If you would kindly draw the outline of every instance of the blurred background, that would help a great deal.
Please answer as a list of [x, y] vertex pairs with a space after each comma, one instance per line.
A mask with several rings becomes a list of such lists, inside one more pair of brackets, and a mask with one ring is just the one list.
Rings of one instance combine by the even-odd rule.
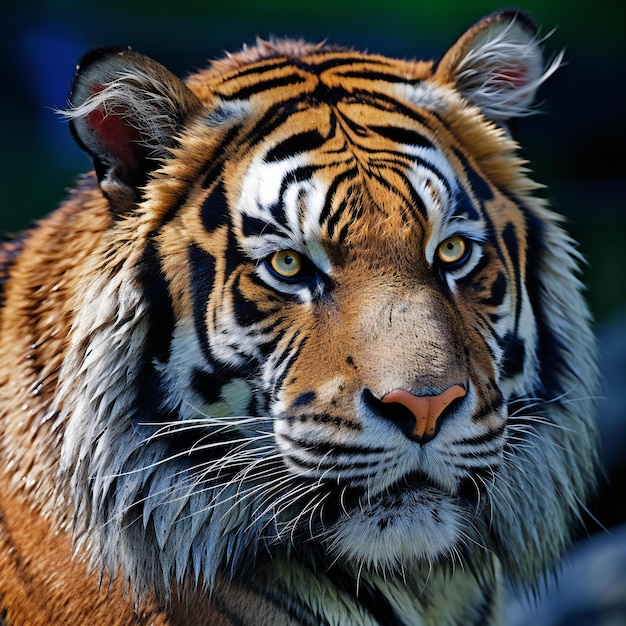
[[[181, 0], [166, 3], [153, 0], [79, 0], [36, 1], [27, 0], [4, 6], [0, 27], [1, 82], [0, 113], [0, 233], [16, 232], [55, 208], [80, 173], [92, 168], [89, 159], [74, 145], [65, 123], [54, 111], [65, 107], [75, 64], [88, 49], [107, 45], [129, 46], [153, 57], [182, 76], [258, 37], [289, 36], [346, 45], [392, 56], [438, 58], [464, 30], [485, 14], [511, 5], [489, 0], [275, 0], [231, 0], [224, 2]], [[556, 0], [521, 0], [514, 5], [532, 14], [545, 35], [551, 34], [545, 45], [548, 58], [565, 48], [565, 66], [540, 90], [541, 114], [521, 120], [516, 131], [538, 180], [547, 186], [546, 193], [555, 207], [567, 217], [568, 227], [589, 262], [583, 273], [597, 325], [606, 393], [600, 404], [606, 477], [591, 527], [595, 544], [619, 537], [626, 515], [626, 190], [626, 4], [603, 0], [589, 4]], [[535, 624], [605, 624], [600, 621], [558, 621], [558, 612], [532, 618]], [[616, 589], [626, 603], [626, 552], [621, 553], [622, 586]], [[527, 618], [523, 609], [512, 618], [522, 624]]]

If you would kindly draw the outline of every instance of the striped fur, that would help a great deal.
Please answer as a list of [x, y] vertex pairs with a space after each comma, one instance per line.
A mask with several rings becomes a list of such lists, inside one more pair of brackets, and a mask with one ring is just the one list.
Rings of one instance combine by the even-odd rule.
[[[88, 56], [78, 69], [68, 116], [76, 139], [93, 157], [95, 169], [59, 209], [0, 252], [1, 294], [0, 445], [5, 465], [0, 493], [0, 614], [8, 624], [76, 624], [89, 612], [91, 624], [499, 624], [502, 579], [531, 586], [554, 566], [579, 522], [594, 484], [596, 368], [589, 316], [577, 277], [578, 253], [554, 214], [539, 197], [506, 127], [509, 119], [529, 113], [535, 91], [559, 63], [544, 67], [533, 25], [524, 15], [503, 12], [484, 19], [463, 36], [438, 63], [409, 62], [292, 41], [262, 42], [181, 81], [157, 63], [132, 51], [105, 50]], [[466, 393], [446, 409], [433, 435], [419, 440], [406, 432], [407, 411], [381, 401], [394, 388], [434, 396], [456, 384]]]

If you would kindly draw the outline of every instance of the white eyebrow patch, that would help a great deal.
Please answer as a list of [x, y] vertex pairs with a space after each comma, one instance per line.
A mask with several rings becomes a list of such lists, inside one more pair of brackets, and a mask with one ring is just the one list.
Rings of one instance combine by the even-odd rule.
[[[398, 147], [406, 154], [417, 158], [406, 174], [408, 180], [423, 203], [429, 228], [429, 237], [426, 243], [425, 256], [428, 262], [432, 263], [439, 244], [448, 237], [459, 234], [475, 241], [482, 241], [485, 236], [485, 224], [482, 218], [477, 219], [467, 211], [463, 212], [463, 207], [460, 198], [465, 198], [470, 201], [469, 195], [462, 187], [451, 165], [442, 152], [435, 147], [406, 145]], [[472, 207], [471, 212], [480, 215], [479, 207]]]
[[[329, 183], [313, 171], [305, 154], [301, 154], [278, 161], [265, 162], [261, 155], [253, 161], [245, 174], [240, 195], [235, 207], [235, 221], [241, 233], [241, 245], [250, 258], [259, 260], [278, 250], [292, 248], [304, 254], [325, 274], [331, 274], [331, 264], [321, 244], [321, 231], [320, 220], [329, 188]], [[242, 226], [247, 217], [257, 221], [258, 228], [253, 233], [246, 233]]]
[[416, 84], [406, 83], [398, 83], [395, 87], [396, 94], [399, 100], [403, 100], [414, 106], [436, 112], [445, 109], [443, 91], [431, 83], [427, 82], [420, 82]]
[[205, 123], [212, 127], [218, 127], [223, 126], [244, 120], [250, 116], [252, 109], [250, 102], [246, 100], [241, 100], [237, 99], [232, 101], [226, 100], [222, 100], [219, 105], [209, 111], [205, 119]]

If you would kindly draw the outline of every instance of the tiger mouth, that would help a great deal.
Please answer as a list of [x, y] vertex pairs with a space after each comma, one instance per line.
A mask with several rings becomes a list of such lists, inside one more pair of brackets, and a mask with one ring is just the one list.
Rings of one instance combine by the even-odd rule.
[[481, 502], [484, 498], [484, 489], [478, 488], [482, 481], [477, 480], [475, 476], [465, 478], [460, 481], [457, 489], [453, 492], [437, 484], [432, 477], [421, 471], [413, 471], [403, 476], [373, 496], [365, 485], [356, 487], [334, 483], [326, 486], [328, 490], [324, 500], [324, 505], [320, 515], [322, 526], [329, 526], [340, 520], [350, 516], [356, 511], [366, 509], [376, 509], [392, 511], [402, 509], [408, 496], [419, 499], [423, 497], [425, 504], [445, 500], [453, 502], [465, 509], [478, 511]]
[[426, 473], [419, 471], [414, 471], [403, 476], [374, 495], [373, 496], [365, 485], [358, 487], [333, 483], [332, 487], [328, 485], [328, 491], [324, 502], [323, 519], [323, 524], [331, 524], [344, 517], [349, 517], [353, 511], [366, 507], [378, 507], [391, 510], [402, 506], [404, 497], [410, 493], [414, 494], [427, 493], [436, 497], [458, 499], [460, 495], [446, 492], [431, 479]]

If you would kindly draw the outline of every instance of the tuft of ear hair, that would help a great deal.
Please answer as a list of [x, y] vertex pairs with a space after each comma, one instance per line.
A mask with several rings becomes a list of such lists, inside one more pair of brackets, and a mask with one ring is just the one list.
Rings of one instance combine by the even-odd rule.
[[134, 51], [108, 48], [91, 52], [83, 58], [78, 67], [73, 82], [69, 109], [63, 113], [70, 119], [70, 126], [77, 143], [90, 154], [103, 192], [109, 199], [114, 210], [121, 210], [131, 198], [137, 199], [139, 187], [146, 182], [150, 172], [176, 143], [176, 137], [186, 119], [202, 105], [182, 81], [159, 63]]
[[528, 115], [533, 112], [532, 106], [538, 87], [557, 70], [561, 63], [563, 54], [559, 55], [545, 68], [536, 26], [530, 17], [519, 11], [500, 11], [484, 18], [463, 34], [438, 63], [435, 73], [435, 81], [446, 84], [451, 84], [471, 103], [479, 107], [487, 117], [498, 122], [505, 122], [512, 118]]

